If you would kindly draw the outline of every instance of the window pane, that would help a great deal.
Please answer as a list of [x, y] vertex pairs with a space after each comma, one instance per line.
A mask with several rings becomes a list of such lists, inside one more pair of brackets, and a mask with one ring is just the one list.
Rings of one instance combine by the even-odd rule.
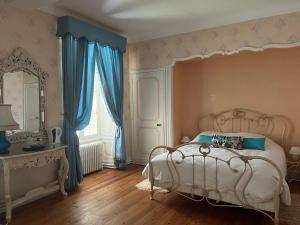
[[97, 92], [95, 95], [94, 93], [93, 100], [92, 113], [97, 113], [98, 109], [98, 99]]
[[100, 114], [99, 112], [100, 118], [100, 135], [105, 138], [110, 138], [114, 137], [115, 131], [115, 125], [108, 111], [104, 101], [104, 97], [100, 94], [100, 102], [99, 100], [100, 106]]
[[97, 133], [98, 127], [97, 114], [93, 113], [92, 112], [90, 122], [88, 126], [84, 129], [83, 134], [84, 136], [97, 135], [98, 131]]
[[101, 139], [102, 138], [107, 139], [105, 138], [113, 139], [115, 132], [115, 125], [106, 108], [103, 96], [101, 96], [100, 86], [100, 82], [99, 73], [97, 67], [95, 69], [94, 92], [93, 101], [92, 112], [90, 122], [88, 126], [83, 130], [79, 132], [78, 132], [80, 140], [82, 141], [86, 140], [87, 141], [92, 140], [97, 137]]
[[96, 71], [94, 78], [94, 91], [93, 102], [92, 113], [97, 113], [99, 108], [99, 90], [100, 86], [99, 75]]

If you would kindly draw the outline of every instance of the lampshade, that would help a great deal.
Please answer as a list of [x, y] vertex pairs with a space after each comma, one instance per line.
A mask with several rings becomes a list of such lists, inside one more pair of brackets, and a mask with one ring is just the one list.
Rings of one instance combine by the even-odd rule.
[[14, 119], [12, 115], [11, 109], [11, 105], [9, 104], [0, 104], [0, 131], [12, 130], [16, 130], [19, 129], [19, 125], [17, 123]]
[[298, 146], [294, 146], [290, 149], [289, 154], [292, 155], [293, 159], [297, 160], [298, 158], [299, 160], [300, 154], [300, 147]]
[[189, 137], [187, 136], [183, 136], [181, 140], [181, 143], [187, 143], [191, 141]]

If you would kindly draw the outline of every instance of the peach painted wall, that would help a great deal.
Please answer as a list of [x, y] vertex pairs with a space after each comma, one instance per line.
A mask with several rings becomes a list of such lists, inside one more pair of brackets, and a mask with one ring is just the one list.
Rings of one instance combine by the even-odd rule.
[[187, 135], [194, 138], [198, 131], [198, 122], [200, 117], [209, 113], [217, 113], [225, 110], [239, 107], [251, 109], [266, 113], [284, 115], [292, 121], [294, 128], [294, 134], [291, 140], [291, 145], [300, 145], [300, 105], [299, 101], [300, 91], [300, 47], [287, 49], [270, 49], [263, 52], [243, 52], [235, 55], [227, 56], [216, 55], [208, 59], [199, 59], [182, 62], [177, 62], [174, 68], [173, 90], [174, 98], [174, 122], [175, 142], [178, 144], [182, 135]]
[[184, 89], [185, 85], [182, 83], [185, 82], [185, 77], [183, 74], [185, 73], [184, 69], [186, 69], [182, 65], [182, 63], [176, 63], [173, 68], [173, 100], [174, 98], [173, 105], [173, 122], [174, 136], [175, 144], [180, 144], [180, 141], [183, 135], [187, 135], [183, 133], [183, 129], [182, 129], [184, 125], [183, 123], [184, 111], [182, 107], [183, 107], [184, 99]]

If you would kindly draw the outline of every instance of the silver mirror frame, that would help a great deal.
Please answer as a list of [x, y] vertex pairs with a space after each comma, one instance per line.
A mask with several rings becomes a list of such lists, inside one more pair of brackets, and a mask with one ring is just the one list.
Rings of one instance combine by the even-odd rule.
[[0, 60], [0, 104], [3, 104], [3, 77], [5, 73], [21, 71], [31, 74], [35, 76], [39, 79], [39, 96], [40, 126], [38, 132], [28, 132], [24, 131], [16, 132], [12, 132], [8, 134], [8, 140], [13, 143], [18, 142], [25, 141], [28, 137], [32, 137], [37, 138], [37, 137], [44, 138], [46, 137], [46, 95], [46, 80], [49, 76], [36, 62], [25, 50], [19, 47], [13, 50], [11, 54], [4, 58]]

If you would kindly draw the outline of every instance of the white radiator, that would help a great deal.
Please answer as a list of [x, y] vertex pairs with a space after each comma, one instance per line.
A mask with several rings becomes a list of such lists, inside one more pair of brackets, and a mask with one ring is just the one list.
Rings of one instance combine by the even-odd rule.
[[96, 143], [82, 144], [81, 144], [79, 149], [81, 158], [83, 171], [83, 175], [86, 175], [93, 172], [104, 169], [103, 168], [102, 159], [102, 145], [104, 145], [100, 142], [94, 142]]

